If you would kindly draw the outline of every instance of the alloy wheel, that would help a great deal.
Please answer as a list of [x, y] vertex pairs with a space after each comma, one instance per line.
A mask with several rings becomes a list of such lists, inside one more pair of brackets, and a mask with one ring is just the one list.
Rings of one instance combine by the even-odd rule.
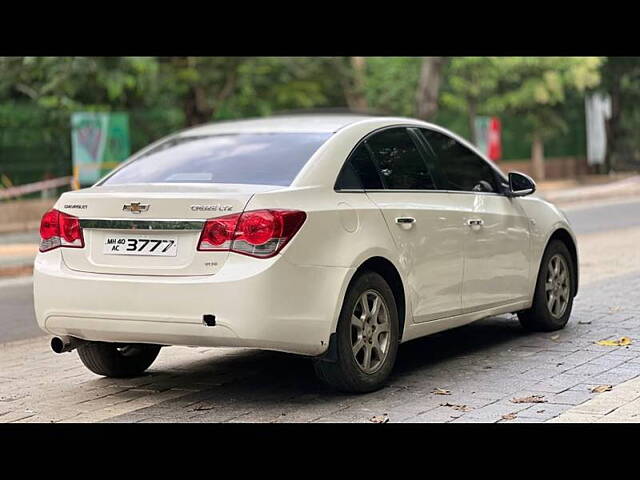
[[566, 310], [569, 303], [570, 293], [570, 272], [564, 256], [557, 254], [549, 259], [545, 284], [545, 291], [547, 302], [547, 306], [548, 310], [553, 317], [558, 319], [562, 317]]
[[365, 373], [370, 374], [374, 373], [381, 368], [388, 354], [390, 346], [390, 328], [388, 308], [381, 294], [374, 290], [366, 290], [358, 299], [354, 307], [351, 318], [351, 336], [353, 356], [359, 368]]

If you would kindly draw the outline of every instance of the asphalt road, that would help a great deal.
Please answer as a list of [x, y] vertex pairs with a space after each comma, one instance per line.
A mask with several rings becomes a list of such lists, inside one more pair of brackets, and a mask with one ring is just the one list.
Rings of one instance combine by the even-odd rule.
[[36, 323], [33, 306], [33, 297], [31, 277], [6, 280], [0, 280], [0, 343], [28, 338], [45, 334], [39, 328]]
[[[11, 280], [0, 280], [0, 343], [29, 338], [44, 334], [37, 326], [34, 315], [33, 307], [32, 282], [27, 278]], [[619, 202], [594, 205], [566, 210], [567, 215], [577, 235], [587, 234], [640, 226], [640, 201]]]
[[570, 209], [565, 211], [576, 234], [579, 235], [620, 229], [640, 226], [640, 201], [618, 201], [610, 203], [603, 203], [600, 205], [590, 205], [587, 207], [579, 207]]

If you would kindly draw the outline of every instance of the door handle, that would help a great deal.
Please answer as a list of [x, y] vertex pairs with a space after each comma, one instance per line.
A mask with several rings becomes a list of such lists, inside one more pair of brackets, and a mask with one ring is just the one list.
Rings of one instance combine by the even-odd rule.
[[481, 219], [469, 219], [467, 220], [466, 220], [465, 224], [470, 227], [474, 230], [476, 230], [480, 229], [480, 227], [484, 225], [484, 221]]
[[410, 229], [415, 224], [416, 220], [415, 218], [411, 217], [399, 217], [395, 218], [395, 220], [396, 225], [397, 224], [402, 228], [406, 230]]

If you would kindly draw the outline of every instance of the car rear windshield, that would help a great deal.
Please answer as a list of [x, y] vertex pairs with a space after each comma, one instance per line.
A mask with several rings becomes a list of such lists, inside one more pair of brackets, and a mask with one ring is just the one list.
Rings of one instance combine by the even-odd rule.
[[276, 134], [245, 134], [175, 137], [164, 142], [113, 173], [103, 181], [100, 185], [110, 185], [136, 183], [222, 183], [275, 185], [288, 186], [313, 154], [332, 134], [326, 133], [278, 133]]

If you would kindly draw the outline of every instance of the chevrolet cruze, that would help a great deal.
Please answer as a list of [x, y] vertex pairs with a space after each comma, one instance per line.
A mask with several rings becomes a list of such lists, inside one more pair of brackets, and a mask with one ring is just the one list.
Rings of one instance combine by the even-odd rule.
[[76, 349], [83, 363], [96, 374], [115, 377], [141, 375], [153, 362], [163, 345], [236, 346], [291, 352], [312, 357], [319, 378], [342, 391], [363, 392], [380, 388], [391, 373], [400, 343], [494, 315], [515, 312], [526, 329], [551, 332], [567, 324], [579, 283], [576, 239], [562, 211], [534, 195], [534, 181], [519, 172], [506, 176], [469, 143], [443, 128], [414, 119], [344, 115], [294, 116], [214, 123], [181, 131], [143, 149], [90, 188], [65, 193], [42, 218], [40, 250], [34, 268], [35, 309], [39, 326], [53, 336], [51, 346], [57, 353]]

